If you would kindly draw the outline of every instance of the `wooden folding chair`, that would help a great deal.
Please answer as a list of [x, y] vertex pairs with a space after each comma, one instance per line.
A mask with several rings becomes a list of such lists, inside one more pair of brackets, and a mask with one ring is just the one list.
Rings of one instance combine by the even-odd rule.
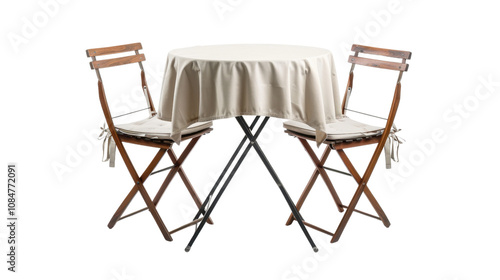
[[[212, 122], [195, 123], [182, 132], [181, 141], [192, 139], [178, 158], [172, 150], [173, 141], [170, 137], [172, 127], [170, 122], [158, 119], [148, 88], [142, 63], [145, 59], [145, 55], [138, 52], [143, 46], [139, 43], [130, 44], [103, 48], [87, 49], [87, 57], [91, 57], [90, 67], [97, 72], [99, 97], [111, 139], [115, 143], [134, 182], [134, 185], [109, 222], [108, 227], [112, 229], [118, 221], [144, 211], [149, 210], [166, 240], [172, 241], [171, 234], [199, 222], [201, 218], [190, 222], [172, 231], [168, 230], [157, 211], [156, 206], [173, 178], [178, 173], [198, 208], [202, 207], [201, 202], [183, 169], [182, 164], [202, 135], [209, 133], [212, 129]], [[112, 117], [107, 101], [101, 76], [100, 69], [110, 67], [124, 65], [138, 62], [140, 69], [141, 81], [147, 104], [147, 108], [118, 116]], [[130, 143], [143, 146], [159, 148], [158, 152], [140, 177], [137, 172], [125, 148], [123, 143]], [[151, 199], [144, 186], [144, 182], [152, 175], [166, 170], [170, 170], [155, 197]], [[127, 124], [114, 124], [113, 119], [143, 110], [149, 110], [150, 118]], [[146, 203], [145, 208], [123, 216], [125, 210], [138, 191]], [[166, 152], [174, 164], [171, 166], [157, 171], [153, 171]], [[135, 54], [116, 58], [96, 60], [97, 56], [125, 53], [123, 52], [134, 52]], [[205, 210], [201, 208], [203, 215]]]
[[[350, 71], [342, 106], [343, 118], [336, 122], [329, 124], [326, 131], [327, 139], [323, 142], [327, 145], [320, 160], [306, 140], [315, 141], [315, 130], [303, 124], [291, 121], [284, 122], [285, 132], [292, 136], [296, 136], [311, 158], [316, 168], [299, 199], [295, 207], [300, 210], [318, 176], [321, 175], [339, 211], [342, 212], [347, 209], [335, 233], [303, 221], [305, 225], [324, 233], [332, 236], [331, 243], [338, 241], [353, 212], [357, 212], [382, 221], [386, 228], [390, 226], [389, 220], [368, 187], [368, 182], [384, 146], [388, 143], [389, 137], [394, 135], [393, 125], [401, 94], [401, 81], [403, 73], [409, 69], [406, 60], [411, 58], [411, 52], [386, 49], [357, 45], [352, 45], [353, 55], [349, 56], [349, 61], [352, 65]], [[369, 125], [352, 120], [345, 115], [346, 110], [364, 114], [347, 108], [348, 103], [353, 87], [354, 69], [356, 64], [383, 69], [394, 70], [399, 72], [391, 107], [387, 118], [385, 127], [378, 127]], [[325, 170], [337, 172], [352, 176], [358, 184], [356, 191], [348, 206], [343, 205]], [[363, 146], [372, 144], [378, 144], [365, 171], [361, 177], [345, 153], [344, 149]], [[347, 169], [349, 173], [323, 166], [332, 150], [336, 150]], [[355, 208], [363, 192], [378, 215], [374, 215], [359, 211]], [[366, 54], [383, 56], [401, 59], [401, 63], [361, 57], [362, 53]], [[291, 214], [286, 225], [290, 225], [295, 218]]]

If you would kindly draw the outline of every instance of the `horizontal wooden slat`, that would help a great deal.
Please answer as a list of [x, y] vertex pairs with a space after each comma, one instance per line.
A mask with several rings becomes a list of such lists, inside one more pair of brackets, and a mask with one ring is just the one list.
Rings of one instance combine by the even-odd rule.
[[360, 52], [368, 54], [380, 55], [390, 57], [398, 58], [411, 59], [411, 52], [407, 51], [404, 51], [396, 50], [379, 48], [367, 46], [358, 45], [354, 44], [351, 50], [355, 52]]
[[401, 63], [385, 61], [373, 59], [359, 57], [355, 57], [351, 55], [349, 58], [348, 62], [350, 63], [363, 65], [367, 66], [380, 68], [393, 70], [402, 71], [407, 71], [409, 65], [404, 63]]
[[303, 221], [303, 224], [311, 228], [326, 234], [332, 236], [334, 236], [334, 233], [331, 232], [319, 227], [309, 223], [305, 221]]
[[101, 48], [89, 49], [86, 51], [88, 57], [103, 55], [106, 55], [118, 53], [130, 51], [133, 51], [142, 49], [142, 47], [141, 43], [132, 43], [134, 44], [130, 44]]
[[135, 55], [123, 57], [104, 60], [94, 61], [90, 62], [91, 69], [96, 69], [109, 67], [122, 65], [126, 64], [139, 62], [144, 61], [145, 61], [145, 57], [144, 54], [137, 54], [139, 55]]
[[337, 150], [342, 150], [355, 147], [368, 145], [373, 144], [378, 144], [380, 141], [381, 136], [378, 136], [367, 139], [365, 139], [348, 142], [342, 142], [338, 143], [333, 140], [329, 141], [330, 140], [326, 140], [325, 143], [330, 144], [332, 149]]
[[197, 219], [182, 226], [171, 231], [170, 230], [170, 234], [172, 234], [176, 232], [186, 228], [195, 224], [203, 220], [203, 216], [202, 218]]

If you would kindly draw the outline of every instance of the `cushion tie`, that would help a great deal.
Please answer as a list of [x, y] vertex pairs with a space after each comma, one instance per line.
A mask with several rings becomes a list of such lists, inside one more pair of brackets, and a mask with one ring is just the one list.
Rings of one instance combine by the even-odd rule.
[[402, 129], [398, 129], [394, 123], [393, 123], [391, 131], [388, 137], [384, 146], [385, 157], [386, 163], [386, 169], [391, 169], [391, 159], [395, 162], [399, 162], [399, 145], [403, 143], [405, 140], [397, 136], [396, 133], [400, 131]]
[[116, 145], [112, 136], [110, 132], [109, 128], [106, 127], [106, 123], [105, 122], [101, 128], [100, 126], [101, 132], [99, 136], [98, 135], [98, 140], [99, 140], [103, 139], [103, 144], [102, 149], [103, 151], [102, 162], [105, 162], [109, 160], [109, 167], [115, 167]]

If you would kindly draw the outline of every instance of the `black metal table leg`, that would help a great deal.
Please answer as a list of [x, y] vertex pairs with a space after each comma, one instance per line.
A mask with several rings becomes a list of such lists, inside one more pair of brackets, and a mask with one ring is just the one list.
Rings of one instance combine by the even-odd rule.
[[[296, 220], [299, 224], [302, 230], [314, 251], [317, 253], [318, 249], [315, 244], [307, 230], [307, 229], [303, 223], [303, 220], [300, 214], [296, 208], [292, 200], [283, 185], [267, 158], [257, 142], [254, 140], [253, 146], [259, 156], [278, 186], [286, 200]], [[252, 134], [248, 125], [241, 116], [236, 118], [248, 138], [257, 139]]]
[[[313, 249], [316, 253], [318, 249], [309, 234], [305, 226], [299, 213], [269, 161], [256, 141], [259, 135], [269, 119], [269, 117], [265, 117], [263, 121], [260, 125], [255, 134], [252, 134], [251, 130], [256, 123], [259, 117], [257, 116], [249, 127], [242, 116], [235, 117], [245, 133], [245, 137], [241, 142], [212, 189], [209, 195], [196, 215], [195, 220], [203, 213], [204, 217], [198, 226], [194, 234], [185, 249], [186, 252], [189, 252], [193, 244], [209, 217], [226, 188], [251, 148], [253, 146], [259, 156], [275, 181], [280, 189], [292, 212]], [[230, 173], [208, 210], [204, 214], [204, 210], [215, 190], [239, 152], [247, 138], [250, 141]]]
[[[240, 143], [227, 164], [214, 185], [211, 190], [209, 194], [193, 219], [193, 221], [197, 219], [198, 219], [201, 214], [205, 215], [205, 208], [208, 204], [211, 198], [215, 192], [226, 173], [243, 146], [247, 139], [248, 139], [245, 135], [240, 142]], [[260, 117], [261, 116], [256, 116], [250, 126], [251, 131], [258, 121]]]
[[[229, 183], [234, 175], [246, 156], [256, 139], [264, 127], [268, 120], [268, 118], [265, 118], [257, 130], [255, 134], [252, 138], [244, 137], [249, 139], [250, 142], [245, 149], [230, 173], [228, 177], [221, 188], [221, 189], [217, 195], [209, 208], [205, 213], [203, 218], [185, 249], [186, 252], [189, 252], [193, 244], [209, 217], [226, 188]], [[231, 161], [234, 159], [232, 157]]]

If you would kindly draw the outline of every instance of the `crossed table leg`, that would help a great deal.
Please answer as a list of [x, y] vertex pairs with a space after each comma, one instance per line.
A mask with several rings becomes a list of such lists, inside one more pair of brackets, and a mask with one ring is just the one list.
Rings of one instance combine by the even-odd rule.
[[[270, 118], [266, 116], [254, 134], [251, 131], [259, 119], [259, 116], [255, 117], [251, 125], [249, 126], [241, 115], [235, 118], [246, 135], [242, 140], [210, 192], [207, 198], [202, 205], [193, 220], [197, 220], [202, 213], [204, 216], [191, 239], [185, 249], [186, 252], [189, 252], [194, 242], [209, 218], [211, 213], [234, 175], [248, 153], [252, 147], [254, 148], [278, 186], [289, 206], [295, 219], [299, 224], [307, 239], [315, 252], [318, 251], [304, 224], [301, 216], [273, 168], [256, 140], [269, 119]], [[209, 207], [205, 212], [205, 209], [220, 183], [239, 152], [248, 138], [249, 142], [218, 193]]]

